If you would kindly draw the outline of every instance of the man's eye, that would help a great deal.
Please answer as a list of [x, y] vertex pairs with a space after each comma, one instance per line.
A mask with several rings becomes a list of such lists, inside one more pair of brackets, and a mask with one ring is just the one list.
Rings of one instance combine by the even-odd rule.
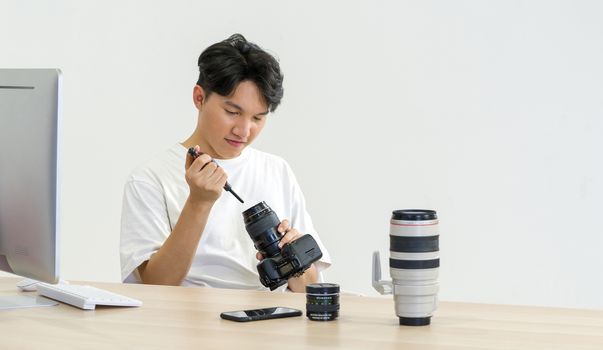
[[255, 115], [254, 120], [259, 121], [263, 120], [264, 117], [262, 116], [256, 116]]
[[233, 111], [232, 111], [225, 109], [226, 113], [230, 115], [237, 115], [238, 113], [239, 112]]

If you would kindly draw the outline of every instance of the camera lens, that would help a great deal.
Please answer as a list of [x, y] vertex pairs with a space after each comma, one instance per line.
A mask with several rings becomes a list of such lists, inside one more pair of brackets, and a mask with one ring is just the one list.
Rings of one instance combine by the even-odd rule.
[[277, 230], [277, 228], [280, 223], [279, 218], [265, 202], [261, 202], [242, 212], [247, 232], [254, 243], [255, 248], [266, 257], [273, 257], [281, 253], [278, 246], [281, 236]]
[[440, 266], [439, 253], [439, 238], [437, 213], [433, 210], [412, 209], [393, 211], [390, 223], [390, 274], [393, 280], [396, 311], [401, 325], [418, 326], [430, 324], [431, 317], [437, 306], [437, 294], [439, 287], [437, 280]]
[[306, 309], [306, 315], [310, 320], [321, 321], [328, 321], [335, 320], [339, 315], [339, 294], [340, 288], [338, 284], [328, 283], [317, 283], [313, 284], [306, 285], [306, 296], [307, 300]]

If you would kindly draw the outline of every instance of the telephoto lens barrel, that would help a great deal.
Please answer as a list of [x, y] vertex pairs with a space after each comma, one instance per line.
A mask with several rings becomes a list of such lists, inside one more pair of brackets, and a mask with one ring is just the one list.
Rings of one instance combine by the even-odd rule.
[[432, 315], [437, 306], [437, 294], [439, 289], [438, 276], [440, 263], [439, 254], [439, 237], [437, 213], [433, 210], [411, 209], [409, 210], [393, 210], [390, 225], [390, 274], [392, 278], [394, 299], [396, 307], [396, 312], [399, 318], [400, 325], [415, 326], [421, 326], [430, 324]]
[[339, 303], [339, 296], [340, 288], [338, 284], [328, 283], [317, 283], [313, 284], [306, 285], [306, 297], [307, 301], [306, 306], [306, 314], [308, 319], [316, 321], [328, 321], [335, 320], [339, 315], [340, 304]]

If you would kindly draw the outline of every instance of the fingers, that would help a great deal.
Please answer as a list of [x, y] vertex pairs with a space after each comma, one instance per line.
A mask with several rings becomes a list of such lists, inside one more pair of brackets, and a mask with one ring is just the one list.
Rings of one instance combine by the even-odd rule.
[[[290, 222], [286, 219], [281, 222], [277, 228], [277, 231], [283, 235], [278, 245], [281, 250], [284, 245], [292, 242], [301, 237], [303, 235], [298, 231], [290, 227]], [[265, 258], [260, 252], [256, 252], [256, 259], [261, 261]]]
[[224, 187], [227, 181], [227, 175], [224, 170], [220, 167], [218, 167], [214, 172], [212, 175], [212, 179], [215, 179], [214, 184], [222, 188]]
[[198, 156], [192, 163], [189, 168], [189, 170], [195, 172], [199, 172], [203, 169], [207, 167], [208, 165], [213, 164], [217, 166], [215, 163], [211, 162], [213, 160], [212, 159], [209, 155], [205, 154], [201, 154], [203, 155]]
[[194, 199], [213, 202], [220, 196], [227, 181], [227, 176], [224, 170], [215, 163], [209, 155], [201, 153], [199, 146], [194, 146], [195, 152], [200, 155], [196, 157], [187, 152], [186, 163], [186, 172], [185, 177], [191, 191], [190, 194]]
[[277, 228], [278, 232], [282, 234], [283, 236], [278, 244], [279, 248], [281, 248], [286, 244], [298, 238], [300, 235], [298, 231], [294, 229], [291, 229], [289, 221], [285, 218], [279, 225]]
[[[194, 161], [196, 157], [195, 157], [191, 154], [188, 151], [186, 154], [185, 167], [185, 169], [189, 169], [189, 168], [192, 164]], [[200, 148], [197, 144], [194, 148], [195, 152], [198, 154], [200, 154], [201, 153]]]
[[[223, 169], [216, 164], [208, 154], [202, 154], [193, 160], [191, 155], [187, 152], [187, 164], [191, 161], [187, 168], [187, 174], [191, 179], [195, 179], [195, 182], [201, 181], [212, 185], [222, 183], [222, 187], [226, 182], [226, 175]], [[199, 147], [195, 145], [195, 149], [199, 154]]]
[[290, 224], [288, 220], [286, 219], [284, 219], [279, 225], [277, 229], [279, 233], [283, 234], [290, 228]]
[[280, 241], [278, 245], [281, 250], [284, 245], [289, 243], [301, 237], [301, 234], [295, 229], [288, 229], [283, 236]]
[[[227, 180], [227, 176], [224, 170], [216, 164], [212, 162], [208, 162], [199, 172], [192, 174], [192, 179], [195, 184], [200, 187], [204, 188], [208, 190], [215, 188], [223, 188]], [[195, 163], [192, 165], [195, 166]]]

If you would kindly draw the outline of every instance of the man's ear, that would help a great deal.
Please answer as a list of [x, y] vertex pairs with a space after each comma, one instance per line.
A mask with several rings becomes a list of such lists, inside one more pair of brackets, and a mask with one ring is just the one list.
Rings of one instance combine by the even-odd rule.
[[198, 110], [201, 110], [206, 100], [206, 96], [204, 91], [199, 85], [195, 85], [194, 89], [193, 90], [193, 100], [194, 104]]

